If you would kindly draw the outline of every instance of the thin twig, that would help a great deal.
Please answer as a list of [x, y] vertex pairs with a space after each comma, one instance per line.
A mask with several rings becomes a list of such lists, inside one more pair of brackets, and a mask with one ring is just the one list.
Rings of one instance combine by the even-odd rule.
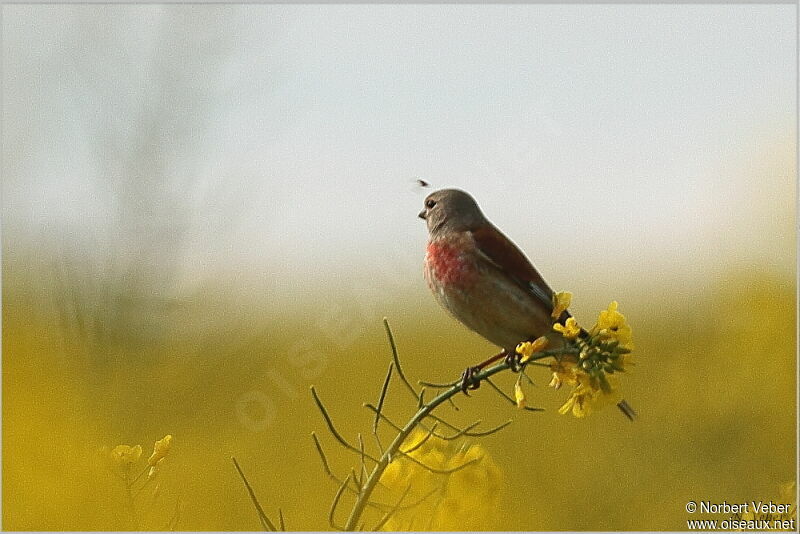
[[403, 501], [407, 495], [411, 488], [410, 483], [402, 494], [395, 506], [391, 510], [387, 512], [384, 516], [374, 528], [373, 531], [379, 531], [398, 510]]
[[[451, 424], [437, 418], [432, 427], [428, 427], [421, 422], [418, 425], [427, 431], [431, 433], [431, 428], [440, 422], [444, 423], [448, 427], [457, 431], [456, 434], [449, 436], [441, 434], [437, 432], [433, 432], [433, 436], [445, 440], [453, 440], [463, 435], [471, 435], [467, 432], [481, 423], [478, 421], [470, 425], [465, 429], [461, 429]], [[379, 416], [396, 431], [401, 432], [402, 428], [383, 413]], [[376, 413], [376, 407], [366, 402], [363, 406]]]
[[430, 387], [438, 389], [443, 389], [452, 387], [461, 383], [462, 377], [454, 381], [446, 383], [436, 383], [420, 380], [418, 380], [418, 384], [424, 386]]
[[285, 523], [283, 514], [281, 508], [278, 509], [279, 518], [280, 530], [282, 531], [286, 531]]
[[360, 489], [362, 486], [362, 484], [357, 475], [354, 468], [351, 467], [351, 472], [350, 474], [353, 480], [356, 484], [359, 489], [357, 493], [360, 493]]
[[438, 423], [434, 423], [431, 428], [427, 433], [418, 443], [411, 447], [407, 450], [402, 452], [407, 455], [411, 453], [420, 448], [423, 444], [427, 442], [434, 433], [436, 427]]
[[438, 422], [451, 429], [451, 430], [455, 430], [457, 431], [461, 429], [457, 426], [438, 416], [432, 414], [432, 413], [427, 416], [428, 417]]
[[363, 438], [361, 432], [358, 435], [359, 444], [359, 448], [361, 452], [360, 462], [359, 477], [358, 482], [360, 488], [364, 479], [365, 480], [367, 475], [365, 462], [364, 443]]
[[406, 385], [407, 389], [412, 393], [415, 398], [418, 396], [416, 390], [406, 377], [401, 366], [396, 345], [392, 331], [389, 324], [388, 319], [384, 317], [383, 322], [385, 328], [392, 352], [393, 359], [397, 372], [400, 377], [402, 382]]
[[[316, 449], [321, 459], [325, 473], [335, 482], [340, 485], [343, 483], [343, 479], [336, 476], [332, 471], [330, 467], [326, 456], [317, 437], [315, 432], [312, 432], [312, 437], [314, 441]], [[369, 501], [367, 505], [383, 511], [391, 507], [391, 505], [384, 503]], [[358, 486], [354, 488], [348, 485], [346, 489], [356, 495], [360, 493]], [[353, 481], [354, 485], [357, 481]]]
[[[441, 419], [431, 415], [433, 411], [444, 402], [461, 392], [460, 379], [452, 386], [442, 391], [431, 400], [419, 408], [417, 412], [402, 428], [388, 446], [374, 466], [366, 481], [360, 494], [357, 498], [344, 527], [345, 530], [354, 530], [361, 522], [361, 517], [374, 490], [393, 457], [400, 453], [400, 449], [404, 442], [416, 427], [422, 423], [425, 418], [430, 416], [437, 420]], [[509, 369], [509, 363], [504, 361], [483, 369], [472, 376], [473, 383], [478, 383], [495, 374]], [[407, 380], [402, 370], [387, 320], [383, 319], [392, 348], [395, 366], [408, 390], [418, 399], [417, 391]], [[543, 351], [532, 356], [529, 362], [565, 352], [563, 348], [555, 352]], [[509, 423], [505, 423], [494, 429], [480, 433], [464, 433], [464, 435], [485, 435], [499, 430]], [[344, 490], [343, 486], [338, 493], [339, 498]], [[458, 467], [463, 469], [468, 463]], [[457, 430], [454, 425], [449, 425]]]
[[150, 466], [146, 466], [130, 483], [131, 488], [148, 470], [149, 470]]
[[331, 476], [334, 476], [332, 472], [328, 463], [326, 455], [325, 455], [318, 438], [315, 432], [312, 430], [311, 435], [313, 439], [317, 450], [323, 463], [323, 467], [326, 473]]
[[390, 363], [381, 391], [377, 406], [377, 410], [373, 424], [373, 433], [377, 434], [378, 429], [378, 425], [380, 418], [379, 416], [382, 411], [384, 402], [387, 394], [388, 388], [394, 367], [394, 362], [390, 362]]
[[463, 435], [463, 436], [474, 437], [482, 437], [493, 433], [503, 428], [512, 422], [511, 420], [505, 422], [498, 426], [486, 431], [471, 431], [481, 422], [480, 420], [463, 429], [449, 423], [443, 419], [437, 416], [429, 415], [430, 418], [442, 423], [457, 432], [455, 435], [447, 437], [442, 437], [442, 439], [452, 440]]
[[[361, 451], [346, 441], [336, 429], [331, 418], [315, 390], [314, 386], [311, 386], [312, 395], [319, 409], [323, 416], [330, 431], [337, 440], [347, 449], [361, 455]], [[364, 452], [365, 457], [377, 463], [379, 461], [372, 456]]]
[[258, 500], [253, 489], [249, 483], [238, 462], [235, 457], [230, 457], [243, 482], [257, 511], [264, 530], [276, 531], [277, 530], [274, 524], [273, 524], [265, 513]]
[[452, 397], [451, 396], [448, 400], [449, 404], [452, 406], [455, 411], [460, 411], [460, 409], [455, 403]]
[[346, 527], [341, 527], [335, 523], [335, 512], [338, 506], [339, 501], [350, 479], [350, 475], [348, 475], [340, 486], [335, 495], [329, 513], [329, 523], [332, 528], [342, 531], [354, 529]]
[[[461, 429], [457, 429], [457, 431], [455, 434], [448, 436], [443, 436], [440, 438], [445, 440], [450, 441], [457, 439], [462, 436], [467, 435], [474, 428], [481, 424], [483, 422], [480, 420], [478, 420]], [[438, 424], [438, 421], [434, 423], [434, 424]]]
[[[379, 417], [395, 430], [399, 432], [403, 429], [394, 422], [387, 416], [381, 413], [380, 412]], [[366, 403], [362, 405], [367, 408], [377, 414], [378, 414], [377, 408], [373, 405], [369, 403]]]
[[510, 419], [488, 430], [480, 431], [472, 431], [464, 432], [463, 435], [471, 437], [482, 437], [490, 435], [495, 433], [503, 429], [509, 425], [514, 421]]
[[422, 497], [415, 502], [407, 505], [402, 506], [397, 510], [406, 510], [411, 509], [418, 506], [427, 499], [434, 494], [441, 491], [443, 489], [440, 487], [435, 487], [427, 493]]
[[[418, 424], [435, 437], [447, 441], [452, 441], [462, 436], [473, 437], [480, 437], [492, 434], [504, 428], [513, 422], [508, 420], [493, 428], [483, 431], [473, 431], [474, 428], [480, 425], [482, 421], [478, 420], [463, 428], [460, 428], [445, 421], [439, 418], [435, 418], [434, 425], [427, 427], [421, 423]], [[441, 422], [453, 430], [455, 430], [455, 434], [449, 435], [445, 435], [434, 431], [435, 426]], [[395, 430], [399, 432], [403, 429], [382, 413], [381, 418]], [[377, 409], [372, 405], [368, 403], [363, 405], [374, 412]], [[538, 411], [540, 409], [533, 409]], [[434, 416], [429, 417], [434, 418]]]
[[532, 379], [528, 376], [525, 369], [523, 367], [520, 371], [520, 376], [524, 377], [528, 382], [530, 384], [534, 386], [536, 385]]
[[[494, 382], [487, 378], [485, 381], [500, 395], [512, 404], [517, 405], [516, 401], [507, 394], [500, 389]], [[544, 411], [544, 408], [539, 408], [524, 406], [523, 409], [530, 411]]]
[[435, 474], [450, 474], [463, 469], [481, 460], [483, 457], [476, 457], [455, 467], [442, 469], [430, 466], [415, 458], [414, 457], [400, 451], [403, 456], [414, 463]]

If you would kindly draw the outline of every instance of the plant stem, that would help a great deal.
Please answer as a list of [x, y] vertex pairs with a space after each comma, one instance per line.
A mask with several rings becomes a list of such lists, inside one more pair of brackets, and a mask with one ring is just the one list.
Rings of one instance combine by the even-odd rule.
[[[462, 391], [461, 382], [449, 387], [421, 406], [415, 414], [400, 431], [378, 460], [368, 477], [352, 509], [343, 530], [350, 531], [355, 530], [377, 484], [383, 473], [393, 459], [401, 455], [400, 448], [405, 440], [418, 425], [440, 405]], [[509, 369], [509, 364], [504, 361], [475, 374], [472, 378], [474, 382], [478, 383], [499, 372]], [[551, 356], [564, 354], [572, 352], [563, 348], [554, 350], [537, 353], [525, 363], [523, 367], [533, 361]]]

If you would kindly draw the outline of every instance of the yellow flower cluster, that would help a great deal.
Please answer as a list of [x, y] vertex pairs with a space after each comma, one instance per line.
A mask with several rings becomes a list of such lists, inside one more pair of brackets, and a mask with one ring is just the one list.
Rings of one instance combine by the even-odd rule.
[[[558, 357], [551, 365], [553, 376], [549, 385], [557, 390], [565, 383], [573, 388], [569, 398], [559, 410], [561, 414], [571, 413], [576, 417], [584, 417], [596, 409], [616, 399], [616, 394], [609, 375], [626, 370], [626, 366], [631, 364], [629, 357], [632, 347], [632, 331], [625, 318], [618, 310], [618, 302], [612, 301], [606, 310], [601, 311], [596, 323], [588, 333], [581, 335], [582, 329], [573, 317], [568, 318], [565, 324], [555, 323], [553, 329], [558, 332], [577, 349], [578, 355], [566, 354]], [[559, 302], [559, 297], [554, 297], [554, 306]]]
[[593, 411], [615, 400], [611, 392], [606, 392], [592, 385], [590, 378], [586, 373], [580, 372], [576, 374], [576, 385], [566, 403], [559, 409], [559, 413], [563, 415], [571, 412], [576, 417], [581, 418], [586, 416]]
[[[407, 491], [401, 507], [381, 529], [386, 531], [417, 530], [458, 531], [467, 527], [471, 530], [497, 530], [499, 522], [503, 478], [501, 470], [492, 460], [485, 449], [479, 444], [458, 448], [455, 441], [448, 441], [432, 436], [426, 439], [428, 433], [417, 429], [406, 441], [409, 445], [405, 446], [413, 460], [400, 456], [392, 461], [380, 478], [380, 486], [386, 490], [380, 500], [393, 505]], [[464, 468], [448, 474], [433, 472], [419, 464], [438, 470], [449, 470], [473, 461]]]
[[568, 309], [571, 303], [572, 295], [570, 292], [558, 292], [553, 295], [553, 310], [551, 314], [552, 319], [557, 320], [562, 314], [562, 313]]
[[549, 386], [559, 390], [563, 384], [574, 386], [578, 386], [578, 377], [581, 373], [575, 364], [575, 360], [569, 360], [567, 356], [563, 356], [552, 363], [551, 368], [553, 375]]
[[547, 348], [549, 341], [546, 337], [542, 336], [531, 342], [524, 342], [517, 345], [516, 350], [517, 354], [521, 355], [520, 363], [526, 363], [532, 356], [532, 355]]
[[155, 442], [152, 454], [148, 460], [148, 466], [154, 466], [164, 459], [169, 451], [173, 437], [171, 435], [167, 435], [163, 438]]
[[601, 311], [596, 324], [591, 331], [592, 335], [597, 335], [604, 339], [616, 340], [621, 345], [631, 350], [633, 349], [632, 338], [632, 331], [625, 318], [618, 310], [618, 302], [612, 301], [607, 310]]
[[569, 317], [566, 321], [564, 325], [559, 323], [555, 323], [553, 327], [554, 330], [562, 334], [563, 337], [567, 339], [572, 340], [576, 339], [580, 333], [581, 329], [577, 322], [575, 318]]
[[167, 435], [163, 438], [155, 442], [154, 445], [153, 452], [148, 460], [147, 464], [149, 468], [148, 477], [150, 479], [154, 478], [157, 472], [157, 468], [162, 464], [171, 447], [171, 443], [173, 438], [172, 435]]
[[[141, 445], [129, 446], [131, 445], [118, 445], [109, 451], [106, 446], [102, 450], [103, 454], [109, 462], [111, 468], [117, 471], [125, 479], [129, 478], [130, 473], [133, 466], [138, 463], [142, 456], [143, 450]], [[148, 479], [152, 479], [156, 475], [157, 469], [163, 462], [170, 449], [172, 441], [172, 435], [168, 435], [154, 443], [153, 452], [147, 461]]]
[[110, 451], [110, 456], [112, 461], [119, 466], [126, 466], [138, 462], [142, 454], [142, 448], [140, 444], [132, 447], [128, 445], [118, 445]]

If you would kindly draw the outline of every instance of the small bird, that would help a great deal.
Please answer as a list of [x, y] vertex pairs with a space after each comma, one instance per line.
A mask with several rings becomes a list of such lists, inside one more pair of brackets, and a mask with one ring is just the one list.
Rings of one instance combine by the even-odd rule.
[[[563, 338], [552, 330], [553, 291], [517, 246], [488, 220], [470, 195], [458, 189], [441, 189], [433, 192], [426, 197], [423, 209], [418, 216], [426, 221], [429, 235], [424, 265], [424, 275], [429, 287], [438, 303], [467, 327], [504, 350], [478, 366], [465, 370], [462, 389], [474, 389], [478, 384], [470, 384], [471, 375], [486, 365], [505, 356], [513, 356], [518, 343], [547, 335], [552, 345], [563, 342]], [[617, 405], [630, 420], [636, 414], [624, 400]], [[566, 310], [557, 320], [563, 324], [571, 315]]]

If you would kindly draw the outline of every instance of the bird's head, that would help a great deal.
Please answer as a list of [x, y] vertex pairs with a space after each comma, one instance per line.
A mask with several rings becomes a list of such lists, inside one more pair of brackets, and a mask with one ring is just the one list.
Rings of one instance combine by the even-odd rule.
[[476, 229], [488, 222], [475, 201], [469, 194], [457, 189], [443, 189], [434, 192], [427, 196], [424, 203], [424, 208], [418, 216], [426, 221], [429, 234], [433, 236], [448, 231], [458, 232]]

